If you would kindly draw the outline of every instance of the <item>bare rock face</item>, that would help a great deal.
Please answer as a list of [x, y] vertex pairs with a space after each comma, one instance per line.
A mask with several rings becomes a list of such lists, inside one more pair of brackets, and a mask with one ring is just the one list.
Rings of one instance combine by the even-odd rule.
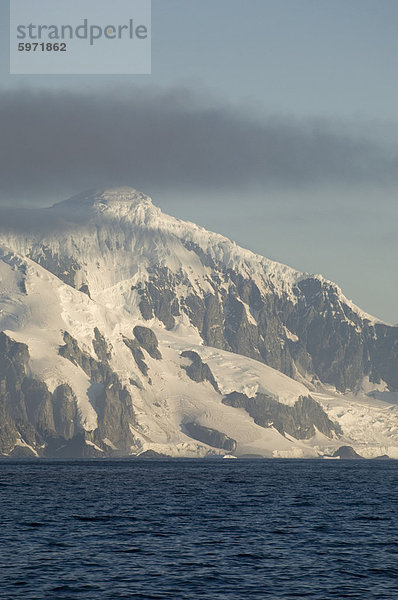
[[96, 326], [94, 330], [95, 339], [93, 341], [93, 347], [95, 351], [100, 362], [107, 363], [111, 357], [111, 353], [105, 338]]
[[329, 419], [318, 403], [309, 396], [299, 398], [297, 402], [292, 406], [285, 405], [264, 394], [258, 393], [253, 399], [244, 394], [236, 392], [232, 392], [223, 398], [222, 402], [227, 405], [237, 408], [244, 408], [253, 418], [257, 424], [263, 427], [273, 427], [283, 434], [287, 433], [297, 439], [308, 439], [315, 435], [315, 427], [322, 433], [329, 437], [332, 437], [341, 433], [340, 427]]
[[212, 428], [205, 427], [194, 422], [185, 422], [183, 425], [183, 429], [193, 438], [215, 448], [222, 449], [229, 452], [232, 452], [236, 449], [237, 445], [236, 441], [229, 437], [224, 433]]
[[62, 384], [56, 388], [53, 394], [53, 409], [55, 429], [58, 436], [67, 440], [72, 439], [79, 430], [78, 421], [77, 403], [75, 395], [71, 387], [67, 384]]
[[145, 287], [139, 286], [138, 291], [141, 298], [140, 303], [140, 310], [144, 319], [150, 320], [155, 316], [165, 325], [166, 329], [172, 329], [175, 324], [175, 316], [179, 315], [178, 301], [173, 289], [178, 281], [178, 277], [175, 277], [168, 269], [159, 267], [153, 267], [149, 270], [153, 275]]
[[217, 383], [208, 365], [202, 362], [201, 358], [196, 352], [192, 351], [184, 351], [180, 354], [182, 358], [188, 358], [192, 363], [188, 366], [182, 365], [182, 367], [190, 378], [197, 383], [205, 381], [209, 382], [217, 392], [219, 391]]
[[[60, 354], [75, 364], [80, 366], [90, 378], [96, 390], [92, 401], [98, 417], [98, 428], [92, 432], [87, 432], [82, 429], [78, 414], [76, 397], [71, 387], [67, 384], [59, 385], [51, 395], [44, 382], [32, 378], [26, 375], [28, 371], [29, 355], [27, 346], [14, 341], [1, 331], [0, 336], [0, 455], [19, 457], [26, 456], [51, 456], [64, 457], [118, 455], [129, 454], [135, 442], [130, 430], [130, 425], [135, 423], [132, 398], [106, 363], [96, 361], [80, 349], [78, 343], [69, 333], [65, 332], [64, 337], [65, 343], [59, 350]], [[112, 446], [104, 444], [103, 439], [110, 440], [115, 450], [110, 452]]]
[[46, 437], [55, 433], [54, 419], [52, 410], [51, 395], [44, 383], [27, 376], [28, 369], [29, 355], [27, 346], [16, 342], [7, 336], [4, 332], [0, 332], [0, 454], [9, 455], [23, 437], [24, 442], [34, 448], [42, 445]]
[[76, 287], [77, 279], [77, 274], [80, 270], [80, 266], [77, 261], [66, 256], [56, 252], [44, 243], [39, 247], [30, 248], [29, 257], [36, 262], [53, 273], [66, 284]]
[[48, 440], [44, 453], [45, 457], [69, 459], [74, 458], [103, 458], [104, 454], [99, 448], [86, 442], [88, 437], [86, 433], [80, 431], [73, 437], [67, 440], [61, 437], [55, 437]]
[[350, 460], [363, 459], [363, 457], [358, 454], [351, 446], [341, 446], [339, 449], [334, 452], [333, 456], [342, 459]]
[[[355, 390], [365, 375], [374, 383], [385, 381], [391, 390], [398, 391], [398, 328], [373, 322], [361, 316], [342, 298], [336, 285], [316, 277], [309, 277], [298, 282], [293, 289], [295, 300], [287, 294], [274, 292], [271, 284], [267, 294], [262, 293], [254, 282], [238, 273], [213, 262], [213, 272], [209, 280], [214, 292], [203, 297], [192, 291], [182, 298], [178, 296], [177, 287], [185, 279], [177, 277], [166, 268], [151, 270], [150, 281], [140, 287], [139, 292], [146, 302], [139, 304], [143, 318], [150, 319], [155, 315], [170, 329], [175, 326], [170, 307], [178, 305], [180, 311], [186, 313], [193, 325], [198, 328], [205, 344], [253, 358], [281, 371], [293, 378], [297, 371], [308, 374], [325, 383], [333, 385], [340, 391]], [[202, 252], [193, 247], [193, 251], [206, 262]], [[167, 309], [160, 301], [161, 294], [167, 301]]]
[[[130, 424], [135, 424], [135, 417], [133, 407], [133, 401], [127, 389], [123, 387], [117, 375], [111, 369], [107, 363], [97, 361], [80, 349], [78, 342], [66, 331], [64, 337], [65, 344], [59, 348], [59, 353], [73, 363], [79, 365], [90, 378], [92, 384], [96, 384], [92, 402], [98, 417], [98, 427], [92, 434], [92, 439], [87, 439], [107, 454], [112, 446], [104, 445], [103, 439], [109, 439], [120, 455], [129, 454], [135, 442], [130, 430]], [[102, 352], [105, 348], [102, 343]]]
[[128, 338], [123, 338], [124, 344], [128, 347], [131, 352], [135, 362], [143, 375], [147, 377], [149, 369], [147, 364], [145, 361], [145, 356], [137, 340], [133, 340]]
[[13, 449], [8, 455], [9, 458], [19, 459], [36, 458], [37, 456], [29, 447], [16, 445]]
[[141, 347], [145, 349], [151, 357], [157, 360], [161, 360], [162, 356], [158, 348], [158, 341], [156, 336], [154, 332], [150, 329], [146, 327], [140, 326], [136, 326], [133, 331], [134, 335]]

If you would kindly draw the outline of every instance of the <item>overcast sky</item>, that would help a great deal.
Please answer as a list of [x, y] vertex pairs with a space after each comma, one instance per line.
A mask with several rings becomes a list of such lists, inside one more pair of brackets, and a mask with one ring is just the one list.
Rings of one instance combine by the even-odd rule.
[[0, 203], [4, 205], [48, 205], [87, 188], [128, 184], [147, 192], [162, 209], [227, 235], [247, 247], [305, 271], [320, 272], [340, 285], [345, 293], [364, 309], [391, 322], [398, 322], [396, 265], [398, 256], [397, 213], [398, 169], [398, 44], [397, 40], [398, 2], [390, 0], [153, 0], [153, 55], [152, 76], [9, 76], [8, 71], [8, 2], [0, 0], [1, 43], [0, 82]]

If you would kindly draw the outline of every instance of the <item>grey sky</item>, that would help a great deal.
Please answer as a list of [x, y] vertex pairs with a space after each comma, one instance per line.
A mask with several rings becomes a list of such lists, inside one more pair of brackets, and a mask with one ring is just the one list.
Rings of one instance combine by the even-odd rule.
[[8, 2], [0, 0], [2, 58], [0, 62], [0, 202], [45, 205], [90, 187], [128, 183], [148, 193], [166, 211], [224, 233], [245, 246], [306, 271], [320, 272], [339, 283], [347, 295], [367, 311], [394, 322], [398, 322], [396, 265], [397, 255], [398, 42], [396, 33], [398, 6], [396, 0], [177, 0], [153, 0], [153, 71], [151, 76], [122, 77], [116, 76], [9, 76], [7, 60]]
[[95, 96], [78, 92], [34, 91], [8, 91], [3, 93], [0, 108], [0, 121], [3, 125], [0, 146], [0, 190], [3, 201], [20, 199], [29, 202], [67, 196], [87, 188], [125, 183], [156, 192], [170, 190], [188, 193], [196, 189], [208, 194], [213, 190], [234, 191], [261, 186], [267, 190], [290, 190], [322, 186], [379, 184], [380, 180], [391, 186], [398, 183], [398, 153], [382, 140], [371, 139], [371, 131], [361, 134], [349, 133], [350, 121], [345, 127], [332, 121], [273, 116], [261, 118], [220, 105], [204, 106], [189, 92], [179, 89], [166, 92], [131, 89], [114, 94], [107, 92]]

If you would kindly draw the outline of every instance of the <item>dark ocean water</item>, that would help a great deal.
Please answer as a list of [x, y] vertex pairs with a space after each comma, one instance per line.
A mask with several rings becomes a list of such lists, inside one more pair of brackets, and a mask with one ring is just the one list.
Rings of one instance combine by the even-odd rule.
[[51, 599], [206, 599], [212, 600], [249, 599], [398, 599], [398, 533], [397, 516], [398, 461], [197, 460], [141, 461], [62, 462], [0, 462], [1, 543], [0, 550], [0, 600]]

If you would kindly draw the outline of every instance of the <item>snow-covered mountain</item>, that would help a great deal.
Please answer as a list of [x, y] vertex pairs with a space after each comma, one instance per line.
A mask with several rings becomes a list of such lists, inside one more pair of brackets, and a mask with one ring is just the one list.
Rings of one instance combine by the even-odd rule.
[[220, 454], [303, 457], [329, 454], [342, 445], [352, 445], [362, 455], [398, 454], [398, 330], [367, 315], [345, 298], [338, 287], [320, 276], [301, 273], [246, 250], [222, 236], [162, 213], [147, 196], [129, 187], [83, 194], [47, 209], [37, 209], [29, 234], [16, 223], [0, 229], [0, 451], [3, 455], [90, 456], [135, 455], [150, 451], [175, 456], [201, 456]]

